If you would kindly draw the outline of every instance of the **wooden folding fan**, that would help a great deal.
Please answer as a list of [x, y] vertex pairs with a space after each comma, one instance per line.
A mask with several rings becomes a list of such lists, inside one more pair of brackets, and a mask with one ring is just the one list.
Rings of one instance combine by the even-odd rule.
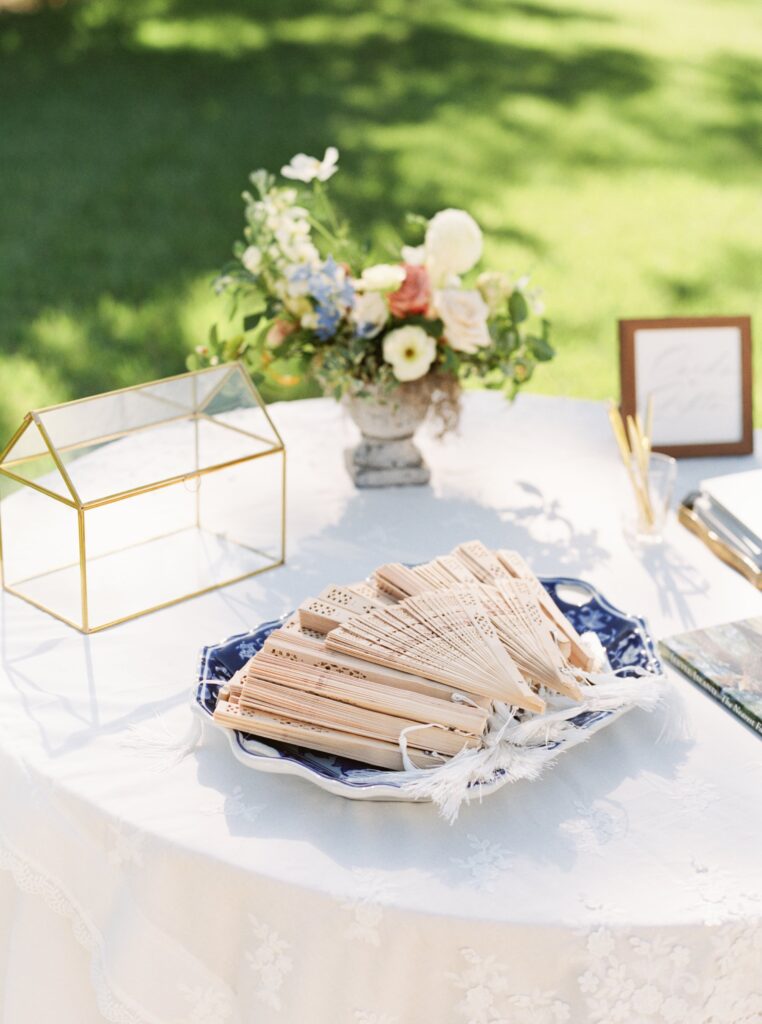
[[402, 737], [413, 764], [424, 767], [436, 766], [464, 750], [482, 747], [496, 701], [530, 717], [545, 710], [544, 692], [552, 691], [576, 702], [590, 662], [579, 637], [520, 556], [502, 549], [494, 552], [475, 540], [415, 568], [392, 562], [378, 567], [370, 582], [331, 586], [301, 604], [297, 612], [267, 638], [263, 647], [221, 692], [214, 718], [222, 724], [276, 742], [292, 743], [393, 770], [403, 766]]

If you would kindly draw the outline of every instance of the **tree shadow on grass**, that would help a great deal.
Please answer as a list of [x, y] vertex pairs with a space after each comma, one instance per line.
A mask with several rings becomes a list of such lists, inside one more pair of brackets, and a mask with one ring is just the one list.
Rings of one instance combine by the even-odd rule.
[[[275, 5], [239, 0], [121, 5], [102, 0], [0, 20], [0, 91], [14, 100], [3, 112], [2, 152], [7, 169], [3, 215], [10, 243], [0, 255], [0, 347], [34, 359], [65, 397], [181, 370], [189, 332], [182, 305], [189, 283], [225, 260], [241, 225], [240, 192], [253, 165], [280, 166], [296, 147], [315, 152], [351, 133], [358, 143], [343, 154], [345, 173], [336, 180], [336, 194], [359, 229], [372, 236], [378, 222], [401, 223], [407, 208], [427, 214], [455, 200], [466, 206], [479, 186], [471, 164], [487, 162], [503, 177], [512, 173], [501, 149], [508, 138], [528, 138], [529, 128], [502, 125], [498, 109], [506, 97], [525, 95], [570, 108], [597, 92], [628, 96], [650, 89], [655, 71], [646, 59], [629, 51], [591, 47], [559, 53], [529, 44], [473, 37], [443, 24], [427, 23], [419, 6], [359, 13], [347, 0], [323, 3], [319, 16], [306, 0]], [[452, 159], [451, 180], [401, 172], [394, 154], [380, 152], [370, 130], [425, 127], [442, 108], [453, 108], [465, 134]], [[468, 150], [468, 125], [495, 110], [495, 128], [477, 154]], [[539, 240], [524, 236], [511, 239], [539, 252]], [[194, 340], [203, 340], [209, 324], [202, 323]]]
[[[533, 156], [553, 147], [553, 138], [506, 115], [505, 101], [523, 97], [571, 112], [593, 96], [623, 102], [648, 92], [658, 79], [658, 65], [641, 53], [607, 46], [544, 47], [520, 39], [479, 36], [453, 27], [455, 19], [436, 21], [422, 4], [399, 5], [391, 0], [361, 11], [349, 0], [325, 0], [318, 14], [309, 0], [269, 4], [239, 0], [145, 0], [129, 5], [94, 0], [0, 20], [0, 92], [12, 100], [4, 107], [0, 149], [6, 172], [2, 216], [10, 242], [0, 250], [0, 351], [24, 351], [65, 397], [181, 369], [190, 334], [202, 341], [209, 323], [189, 329], [182, 304], [190, 283], [224, 261], [241, 226], [240, 192], [252, 166], [280, 167], [296, 147], [314, 153], [333, 141], [341, 144], [344, 173], [336, 179], [336, 194], [361, 232], [373, 236], [379, 222], [400, 223], [409, 208], [428, 215], [443, 205], [477, 203], [487, 175], [512, 180], [531, 171]], [[419, 169], [407, 174], [392, 138], [399, 131], [421, 135]], [[482, 0], [480, 10], [550, 19], [556, 8], [537, 3], [497, 4]], [[440, 133], [433, 148], [427, 131], [443, 111], [449, 112], [457, 145]], [[540, 240], [526, 236], [511, 239], [541, 256]], [[428, 174], [426, 160], [438, 160], [437, 173]], [[563, 17], [587, 17], [586, 12], [568, 9]], [[55, 329], [56, 317], [77, 329]], [[444, 170], [439, 150], [449, 152]]]

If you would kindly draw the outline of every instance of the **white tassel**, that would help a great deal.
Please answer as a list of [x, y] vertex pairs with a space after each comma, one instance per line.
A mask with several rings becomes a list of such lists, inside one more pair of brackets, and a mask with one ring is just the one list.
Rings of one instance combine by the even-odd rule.
[[[464, 749], [440, 767], [428, 769], [415, 769], [407, 756], [407, 737], [400, 737], [406, 771], [383, 773], [361, 770], [351, 773], [352, 778], [366, 781], [402, 783], [403, 790], [414, 799], [433, 800], [444, 818], [452, 823], [456, 818], [462, 804], [480, 796], [480, 785], [491, 784], [497, 773], [504, 773], [511, 782], [521, 779], [534, 779], [565, 750], [587, 741], [595, 732], [633, 707], [651, 711], [660, 701], [664, 677], [641, 672], [631, 678], [621, 678], [612, 672], [591, 674], [591, 684], [582, 686], [583, 701], [574, 704], [561, 696], [547, 694], [549, 711], [517, 722], [514, 708], [498, 704], [490, 721], [484, 744], [480, 749]], [[584, 712], [606, 711], [611, 714], [597, 725], [589, 728], [579, 728], [570, 721]]]
[[189, 723], [181, 733], [173, 732], [162, 718], [156, 715], [153, 720], [138, 726], [131, 726], [121, 743], [122, 746], [143, 752], [155, 771], [166, 771], [174, 767], [197, 748], [202, 738], [202, 724], [198, 714], [191, 710]]

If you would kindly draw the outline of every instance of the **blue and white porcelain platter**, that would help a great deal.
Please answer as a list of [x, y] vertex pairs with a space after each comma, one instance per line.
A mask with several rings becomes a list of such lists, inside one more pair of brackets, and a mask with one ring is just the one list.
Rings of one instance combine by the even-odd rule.
[[[378, 770], [384, 781], [373, 782], [373, 770], [347, 759], [322, 754], [295, 746], [261, 741], [240, 732], [218, 726], [227, 737], [234, 755], [242, 764], [255, 770], [298, 776], [332, 793], [351, 799], [411, 801], [411, 796], [402, 789], [402, 782], [390, 781], [389, 773]], [[644, 619], [617, 610], [590, 584], [574, 578], [548, 577], [540, 581], [579, 633], [594, 632], [606, 651], [611, 668], [623, 676], [661, 672], [661, 667]], [[239, 634], [220, 643], [204, 647], [201, 653], [197, 685], [192, 706], [205, 722], [215, 725], [212, 718], [219, 690], [262, 646], [268, 635], [283, 623], [280, 619], [263, 623], [250, 632]], [[613, 721], [623, 711], [584, 711], [571, 720], [575, 727], [591, 733]], [[486, 794], [512, 780], [503, 773], [497, 773], [490, 781], [479, 786], [480, 794]]]

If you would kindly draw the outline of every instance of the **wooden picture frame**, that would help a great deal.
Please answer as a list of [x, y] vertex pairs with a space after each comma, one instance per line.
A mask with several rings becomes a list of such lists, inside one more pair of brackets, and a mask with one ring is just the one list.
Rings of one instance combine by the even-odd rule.
[[621, 407], [623, 415], [643, 414], [648, 396], [653, 396], [654, 411], [653, 450], [677, 457], [690, 457], [749, 454], [753, 452], [751, 319], [747, 316], [737, 317], [696, 317], [653, 319], [625, 319], [619, 321]]

